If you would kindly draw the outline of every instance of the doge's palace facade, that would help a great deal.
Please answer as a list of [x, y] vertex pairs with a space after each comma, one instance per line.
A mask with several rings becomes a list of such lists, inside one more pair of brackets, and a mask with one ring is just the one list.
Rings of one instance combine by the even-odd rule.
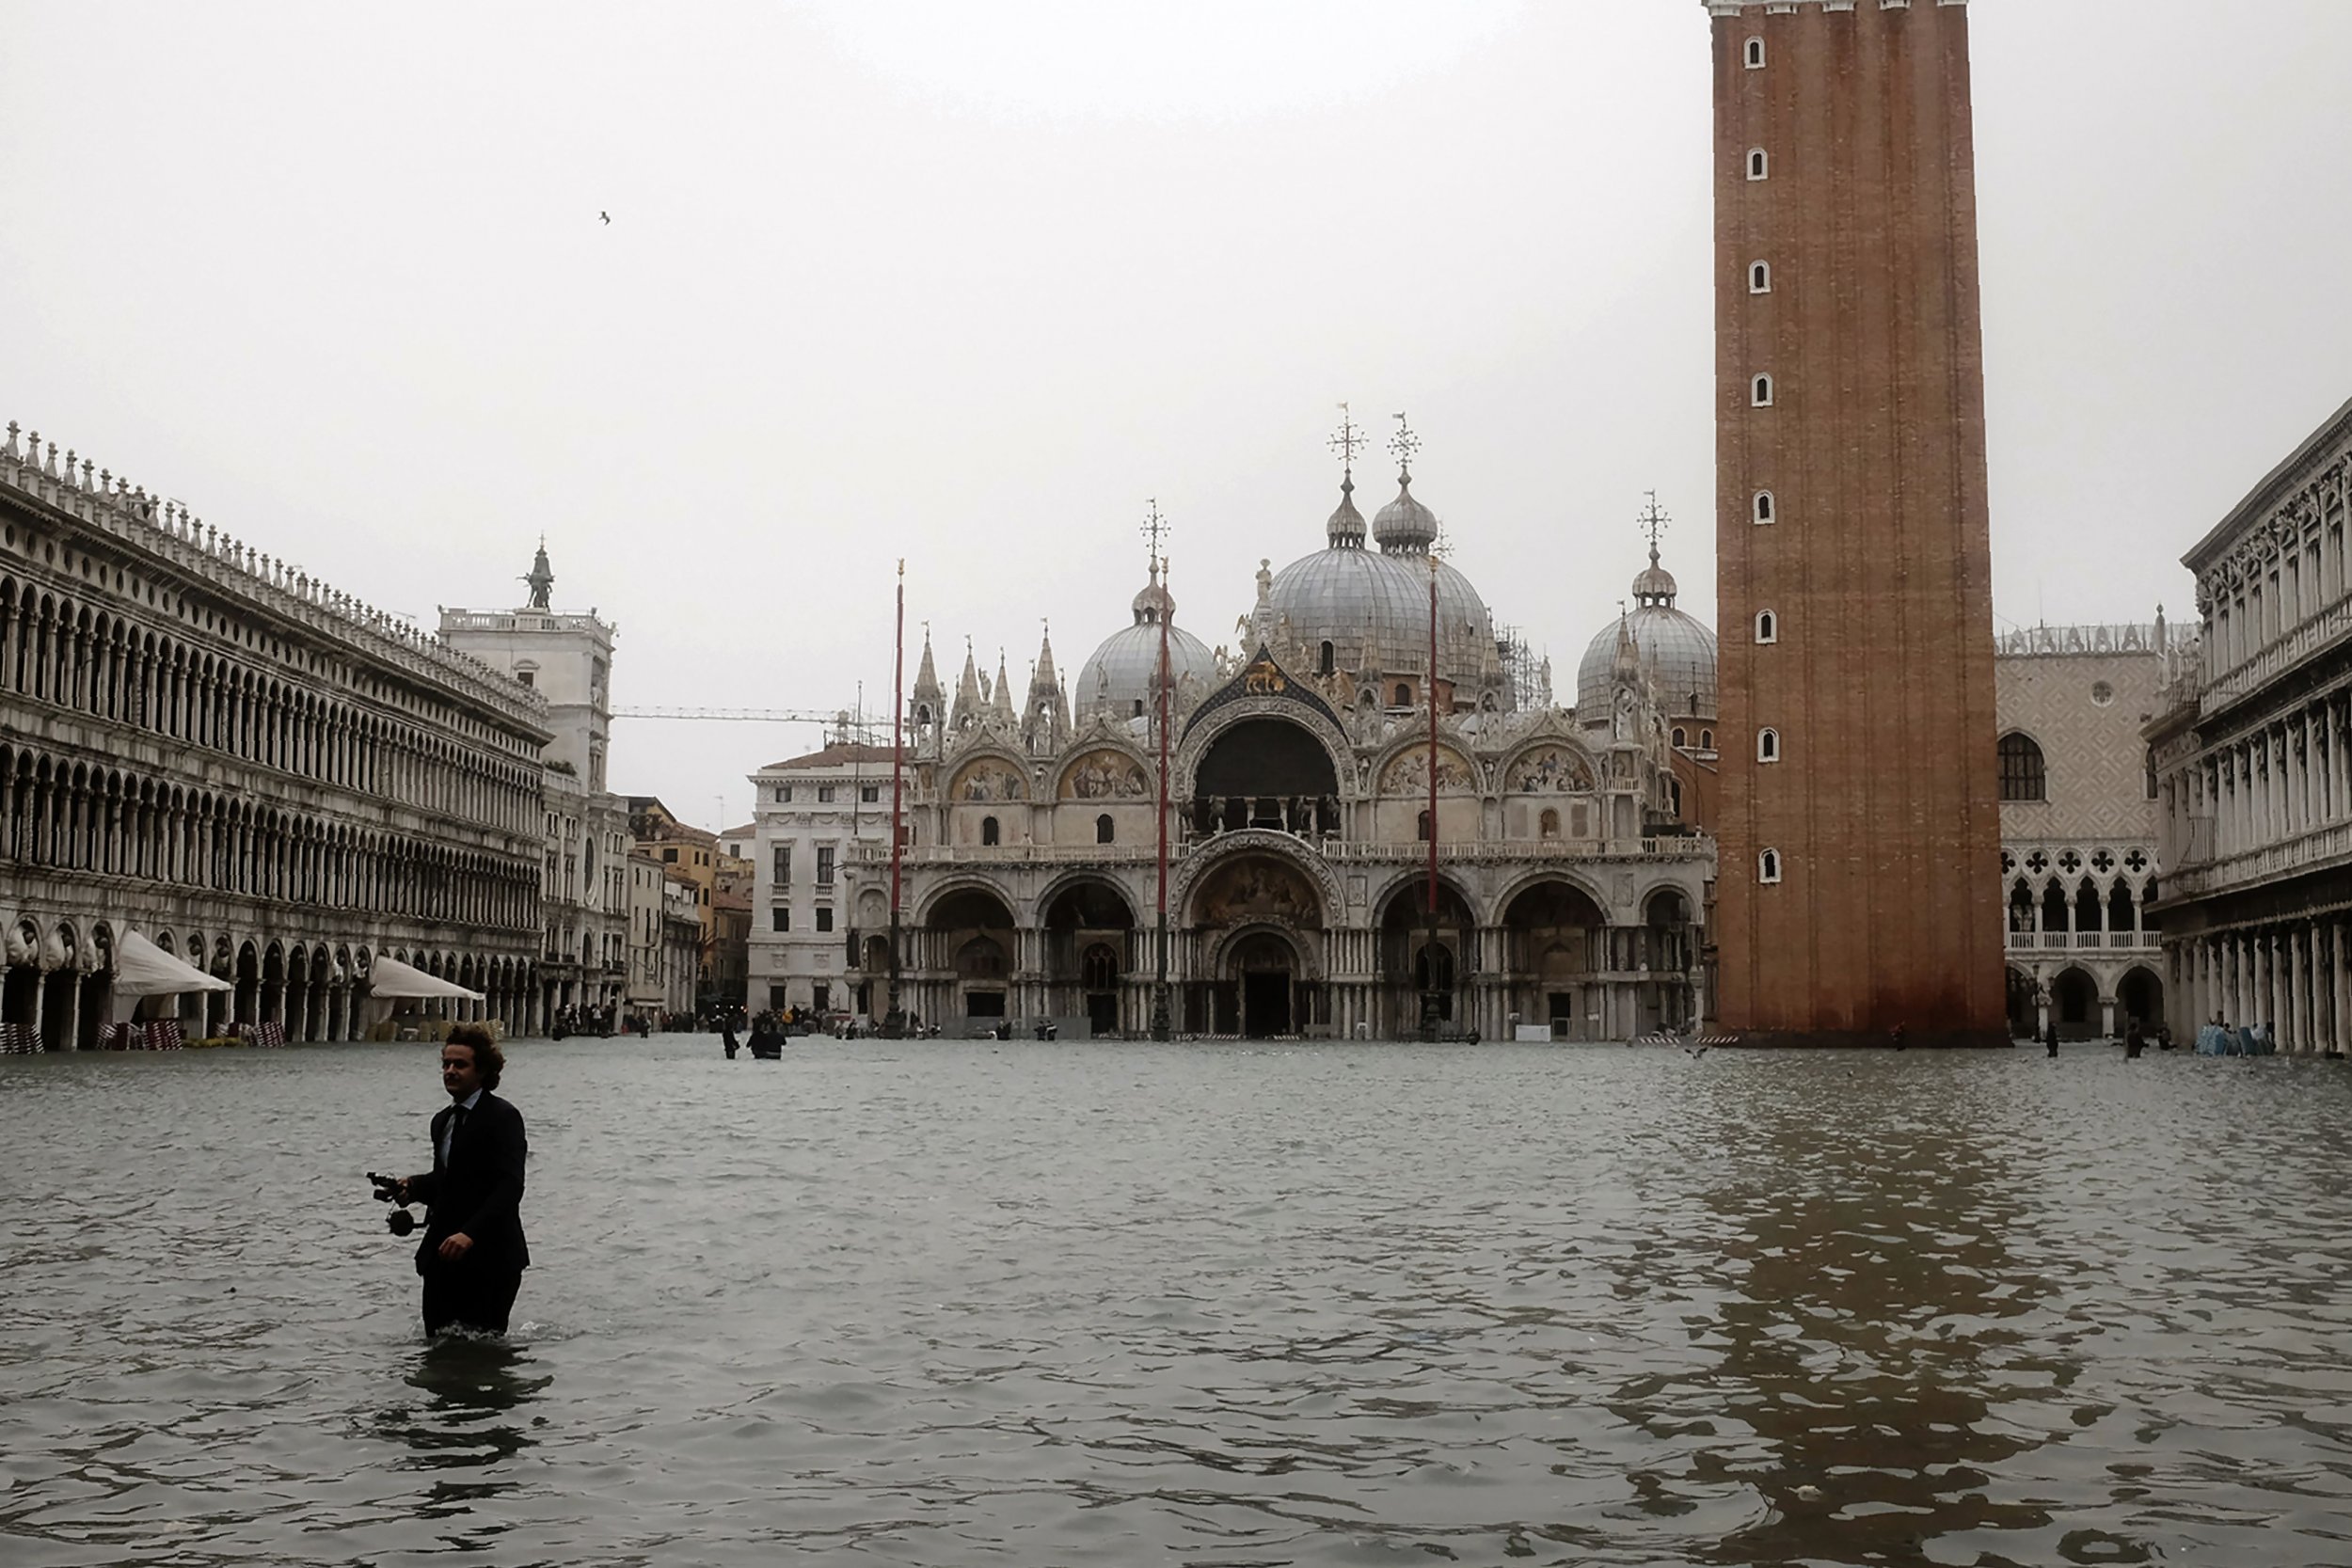
[[288, 1038], [349, 1038], [359, 1034], [371, 964], [387, 954], [486, 994], [459, 1013], [499, 1018], [518, 1033], [536, 1023], [542, 747], [548, 742], [548, 705], [538, 693], [108, 473], [9, 424], [0, 451], [0, 1049], [76, 1049], [99, 1043], [110, 1011], [115, 943], [131, 930], [233, 985], [233, 990], [182, 1001], [189, 1034], [236, 1023], [282, 1026]]

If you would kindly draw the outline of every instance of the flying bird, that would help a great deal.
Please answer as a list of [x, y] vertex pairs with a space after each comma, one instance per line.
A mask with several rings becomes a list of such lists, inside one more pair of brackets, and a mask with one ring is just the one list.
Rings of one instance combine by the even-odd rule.
[[612, 221], [608, 212], [600, 210], [599, 216], [601, 221], [605, 224], [609, 226]]

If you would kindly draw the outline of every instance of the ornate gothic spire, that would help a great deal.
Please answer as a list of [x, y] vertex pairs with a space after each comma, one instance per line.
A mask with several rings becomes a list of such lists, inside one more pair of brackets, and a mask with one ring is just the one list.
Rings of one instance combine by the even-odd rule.
[[926, 622], [922, 655], [912, 695], [916, 704], [928, 703], [935, 717], [945, 705], [945, 694], [938, 678], [929, 626]]
[[992, 690], [992, 708], [995, 715], [1009, 721], [1016, 718], [1010, 696], [1009, 676], [1004, 650], [1000, 647], [999, 666]]
[[1056, 671], [1048, 625], [1042, 636], [1040, 653], [1033, 671], [1023, 722], [1023, 736], [1034, 752], [1056, 749], [1067, 742], [1070, 733], [1068, 704]]
[[981, 714], [982, 705], [978, 676], [972, 648], [967, 638], [967, 653], [951, 718], [952, 726], [960, 731], [977, 721]]

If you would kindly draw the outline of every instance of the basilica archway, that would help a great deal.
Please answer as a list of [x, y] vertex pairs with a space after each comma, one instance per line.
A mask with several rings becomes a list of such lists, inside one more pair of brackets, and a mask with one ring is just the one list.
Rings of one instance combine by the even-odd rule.
[[1279, 927], [1259, 927], [1241, 931], [1226, 945], [1219, 961], [1220, 981], [1216, 992], [1217, 1006], [1232, 1011], [1217, 1019], [1216, 1032], [1257, 1040], [1288, 1037], [1300, 1034], [1300, 956], [1294, 938]]
[[1522, 1024], [1547, 1024], [1554, 1039], [1595, 1040], [1633, 1034], [1630, 1019], [1618, 1019], [1619, 1004], [1606, 982], [1610, 933], [1603, 911], [1589, 891], [1564, 878], [1541, 878], [1519, 890], [1504, 907], [1502, 922], [1504, 936], [1501, 968], [1511, 997], [1511, 1008]]
[[1019, 937], [1011, 909], [998, 894], [982, 887], [967, 886], [946, 893], [930, 907], [922, 931], [924, 967], [935, 974], [946, 972], [944, 986], [930, 1001], [934, 1020], [996, 1021], [1010, 1014], [1012, 979], [1019, 958]]
[[1312, 876], [1284, 854], [1260, 851], [1234, 854], [1208, 871], [1189, 895], [1187, 922], [1209, 958], [1208, 973], [1184, 987], [1184, 1028], [1193, 1032], [1237, 1036], [1269, 1030], [1288, 1036], [1322, 1030], [1329, 1022], [1321, 950], [1327, 927], [1326, 904]]
[[1125, 895], [1104, 879], [1079, 877], [1049, 894], [1042, 908], [1049, 1012], [1057, 1017], [1087, 1016], [1093, 1034], [1107, 1035], [1120, 1030], [1120, 991], [1136, 919]]
[[1232, 723], [1209, 743], [1193, 773], [1190, 814], [1196, 832], [1207, 833], [1259, 828], [1310, 836], [1338, 832], [1341, 824], [1337, 768], [1324, 740], [1302, 724], [1273, 717], [1252, 717]]
[[1393, 887], [1383, 901], [1379, 927], [1380, 1017], [1375, 1026], [1384, 1038], [1402, 1039], [1419, 1038], [1422, 1019], [1422, 992], [1434, 978], [1440, 995], [1439, 1021], [1449, 1026], [1470, 1014], [1464, 989], [1479, 967], [1476, 922], [1467, 898], [1450, 879], [1438, 879], [1434, 952], [1429, 931], [1427, 878], [1418, 872]]

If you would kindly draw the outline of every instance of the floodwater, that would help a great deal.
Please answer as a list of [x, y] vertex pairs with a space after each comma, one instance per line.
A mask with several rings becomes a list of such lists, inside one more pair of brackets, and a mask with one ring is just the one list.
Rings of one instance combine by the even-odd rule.
[[775, 1064], [723, 1060], [708, 1037], [514, 1045], [505, 1088], [531, 1124], [530, 1270], [508, 1343], [423, 1342], [406, 1245], [389, 1237], [360, 1173], [419, 1166], [439, 1093], [431, 1046], [364, 1046], [0, 1061], [0, 1563], [46, 1564], [2352, 1564], [2351, 1068], [2321, 1062], [2068, 1053], [1692, 1055], [1673, 1047], [1174, 1046], [813, 1042]]

